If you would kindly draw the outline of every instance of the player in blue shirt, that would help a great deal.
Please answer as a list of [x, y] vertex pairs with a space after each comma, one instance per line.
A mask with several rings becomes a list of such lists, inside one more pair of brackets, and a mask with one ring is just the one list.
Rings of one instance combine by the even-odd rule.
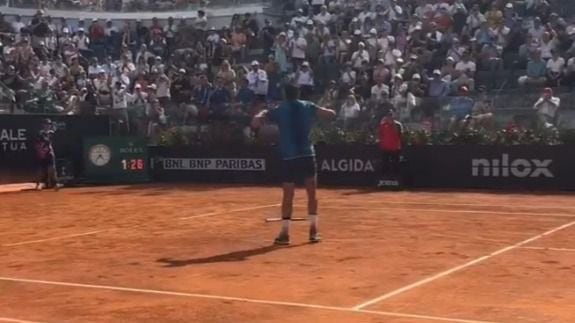
[[287, 85], [284, 90], [286, 100], [275, 109], [265, 110], [255, 116], [252, 125], [255, 129], [261, 127], [266, 120], [278, 125], [280, 133], [279, 149], [282, 160], [282, 181], [283, 191], [282, 214], [282, 229], [274, 243], [280, 245], [289, 245], [289, 225], [292, 217], [295, 183], [304, 179], [308, 200], [308, 210], [310, 222], [310, 242], [319, 242], [320, 238], [317, 225], [318, 205], [316, 197], [317, 177], [317, 172], [314, 147], [310, 139], [310, 133], [317, 118], [328, 119], [334, 119], [336, 115], [335, 111], [317, 106], [311, 102], [299, 100], [299, 89], [293, 85]]

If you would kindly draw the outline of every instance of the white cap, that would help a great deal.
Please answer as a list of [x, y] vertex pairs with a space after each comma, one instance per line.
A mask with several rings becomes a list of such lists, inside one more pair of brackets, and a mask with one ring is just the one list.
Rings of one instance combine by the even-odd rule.
[[370, 29], [369, 33], [372, 34], [377, 34], [377, 30], [375, 28], [371, 28], [373, 29]]
[[252, 61], [251, 66], [259, 66], [259, 62], [257, 60], [253, 60], [255, 61]]

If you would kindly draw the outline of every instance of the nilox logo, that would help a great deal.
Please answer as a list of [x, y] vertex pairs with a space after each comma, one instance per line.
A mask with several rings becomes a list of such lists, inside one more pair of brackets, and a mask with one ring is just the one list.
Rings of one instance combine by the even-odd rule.
[[527, 178], [536, 178], [540, 177], [549, 178], [554, 178], [554, 175], [549, 168], [553, 161], [552, 159], [538, 160], [540, 159], [511, 159], [509, 154], [502, 154], [501, 158], [491, 159], [472, 159], [472, 176], [477, 177], [504, 177]]

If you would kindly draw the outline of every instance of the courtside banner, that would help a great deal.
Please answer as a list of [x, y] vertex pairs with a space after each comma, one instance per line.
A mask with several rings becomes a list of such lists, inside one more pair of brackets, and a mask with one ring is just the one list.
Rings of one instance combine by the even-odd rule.
[[279, 163], [275, 147], [265, 146], [227, 146], [213, 147], [188, 146], [184, 147], [151, 147], [154, 180], [160, 181], [184, 181], [211, 183], [231, 183], [264, 184], [277, 183], [280, 174]]
[[490, 146], [430, 146], [410, 147], [407, 154], [409, 165], [408, 169], [412, 179], [412, 186], [434, 188], [484, 188], [507, 189], [548, 190], [575, 190], [575, 152], [573, 147], [564, 145], [558, 146], [534, 146], [512, 146], [508, 147]]
[[319, 183], [323, 185], [350, 186], [374, 186], [378, 181], [381, 173], [380, 168], [379, 150], [376, 146], [346, 145], [318, 145], [316, 148], [317, 157], [316, 155]]
[[[402, 183], [406, 187], [453, 189], [469, 188], [490, 189], [562, 190], [575, 190], [575, 150], [567, 146], [513, 146], [509, 147], [487, 146], [413, 146], [405, 148], [401, 164]], [[274, 147], [258, 146], [234, 147], [181, 147], [177, 148], [155, 147], [154, 178], [159, 181], [192, 181], [218, 183], [278, 184], [281, 173], [281, 162]], [[375, 187], [381, 176], [381, 152], [376, 146], [346, 145], [318, 145], [316, 149], [319, 180], [320, 186]]]
[[[41, 128], [44, 119], [49, 118], [53, 121], [56, 130], [53, 140], [54, 147], [59, 166], [58, 173], [66, 173], [64, 177], [76, 176], [81, 173], [83, 168], [82, 147], [82, 138], [86, 136], [109, 136], [109, 122], [107, 116], [65, 116], [31, 115], [1, 115], [0, 120], [0, 184], [36, 181], [38, 176], [36, 156], [34, 149], [34, 141]], [[70, 174], [69, 170], [73, 170], [74, 174]]]
[[177, 158], [163, 158], [159, 160], [161, 163], [164, 170], [199, 170], [222, 171], [255, 171], [264, 172], [266, 169], [266, 160], [262, 158], [259, 159], [251, 158]]

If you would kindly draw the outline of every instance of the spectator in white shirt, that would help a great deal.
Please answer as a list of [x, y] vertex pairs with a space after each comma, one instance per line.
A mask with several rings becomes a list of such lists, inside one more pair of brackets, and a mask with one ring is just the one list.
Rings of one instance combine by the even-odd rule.
[[87, 57], [91, 57], [91, 51], [89, 48], [90, 41], [89, 37], [85, 34], [84, 28], [79, 28], [78, 31], [77, 35], [73, 37], [73, 42], [78, 49], [82, 54], [83, 56]]
[[40, 76], [46, 77], [50, 75], [50, 70], [53, 68], [48, 60], [45, 60], [41, 62], [38, 67], [39, 75]]
[[110, 19], [108, 19], [106, 23], [105, 32], [104, 30], [105, 34], [106, 37], [110, 37], [112, 35], [112, 31], [113, 32], [117, 33], [118, 31], [117, 27], [114, 26], [112, 20]]
[[381, 104], [388, 100], [389, 96], [389, 92], [390, 90], [388, 85], [384, 84], [382, 79], [379, 79], [375, 85], [371, 88], [371, 102], [375, 104]]
[[482, 24], [487, 21], [485, 17], [480, 11], [479, 5], [475, 4], [472, 9], [467, 19], [467, 23], [468, 33], [473, 34], [481, 25]]
[[557, 43], [555, 39], [552, 38], [550, 33], [548, 32], [544, 32], [541, 38], [540, 44], [540, 48], [541, 54], [542, 59], [547, 60], [551, 58], [552, 57], [552, 53], [556, 48]]
[[369, 53], [365, 48], [365, 44], [363, 42], [359, 42], [358, 46], [358, 50], [352, 54], [351, 61], [354, 68], [358, 69], [362, 67], [363, 62], [367, 61], [368, 63], [370, 62], [370, 58]]
[[160, 102], [160, 103], [166, 110], [169, 106], [171, 95], [171, 90], [170, 92], [171, 85], [171, 81], [169, 77], [165, 74], [163, 72], [158, 78], [156, 83], [157, 85], [157, 97]]
[[362, 11], [358, 16], [358, 18], [362, 25], [364, 24], [366, 19], [368, 18], [372, 20], [375, 18], [375, 14], [374, 13], [370, 11], [369, 5], [366, 5]]
[[564, 58], [560, 56], [557, 50], [552, 50], [552, 57], [548, 60], [546, 65], [548, 82], [553, 86], [557, 86], [560, 85], [560, 81], [564, 74], [565, 62]]
[[325, 5], [321, 7], [321, 10], [319, 14], [314, 17], [314, 20], [319, 23], [320, 22], [326, 25], [331, 21], [331, 14], [327, 11], [327, 7]]
[[296, 16], [292, 18], [291, 23], [291, 27], [293, 28], [297, 28], [306, 21], [309, 19], [303, 15], [303, 11], [302, 9], [298, 9]]
[[348, 62], [345, 69], [342, 73], [340, 80], [341, 84], [345, 87], [349, 89], [351, 89], [356, 83], [357, 79], [357, 75], [356, 71], [354, 71], [350, 62]]
[[114, 89], [112, 97], [113, 101], [112, 107], [113, 115], [115, 119], [117, 129], [121, 129], [123, 131], [129, 132], [128, 115], [127, 111], [128, 103], [128, 94], [124, 85], [120, 82], [116, 82], [114, 85]]
[[14, 22], [12, 22], [12, 26], [11, 26], [13, 30], [16, 35], [16, 39], [15, 37], [16, 42], [20, 41], [21, 39], [21, 35], [22, 29], [26, 27], [26, 26], [21, 20], [21, 16], [19, 15], [17, 15]]
[[93, 79], [94, 78], [96, 77], [101, 69], [101, 67], [98, 63], [97, 57], [96, 59], [95, 57], [90, 60], [90, 63], [88, 67], [88, 76]]
[[465, 52], [462, 56], [461, 61], [457, 63], [455, 67], [456, 71], [461, 72], [465, 72], [469, 74], [467, 75], [474, 75], [476, 71], [476, 64], [471, 59], [471, 55], [469, 52]]
[[556, 121], [557, 111], [560, 106], [560, 98], [553, 96], [553, 90], [550, 88], [545, 88], [542, 96], [538, 100], [533, 107], [537, 114], [540, 125], [544, 127], [548, 127], [550, 125], [554, 125]]
[[305, 61], [306, 57], [307, 42], [305, 38], [298, 32], [296, 32], [294, 36], [294, 40], [292, 42], [291, 46], [292, 48], [291, 55], [298, 65]]
[[318, 13], [320, 10], [320, 8], [324, 7], [325, 4], [325, 0], [311, 0], [311, 2], [310, 2], [313, 8], [314, 13]]
[[310, 67], [309, 63], [307, 61], [302, 63], [301, 68], [296, 72], [295, 81], [297, 85], [300, 89], [300, 95], [302, 100], [310, 100], [313, 94], [314, 84], [314, 77], [313, 72]]
[[253, 61], [251, 65], [252, 69], [248, 72], [247, 76], [249, 89], [253, 91], [255, 95], [264, 100], [267, 97], [269, 85], [269, 82], [266, 71], [262, 69], [260, 69], [260, 65], [258, 61]]
[[536, 17], [533, 22], [533, 26], [529, 29], [528, 33], [532, 36], [534, 40], [540, 41], [542, 37], [545, 32], [545, 27], [542, 23], [540, 17]]
[[361, 109], [354, 95], [349, 95], [343, 105], [341, 106], [339, 114], [339, 120], [343, 121], [344, 129], [348, 129], [353, 125], [354, 121], [358, 119]]
[[140, 62], [140, 58], [142, 58], [144, 59], [144, 63], [148, 63], [150, 59], [154, 57], [154, 54], [149, 51], [148, 50], [147, 45], [143, 44], [142, 44], [140, 48], [140, 50], [136, 55], [136, 62]]

